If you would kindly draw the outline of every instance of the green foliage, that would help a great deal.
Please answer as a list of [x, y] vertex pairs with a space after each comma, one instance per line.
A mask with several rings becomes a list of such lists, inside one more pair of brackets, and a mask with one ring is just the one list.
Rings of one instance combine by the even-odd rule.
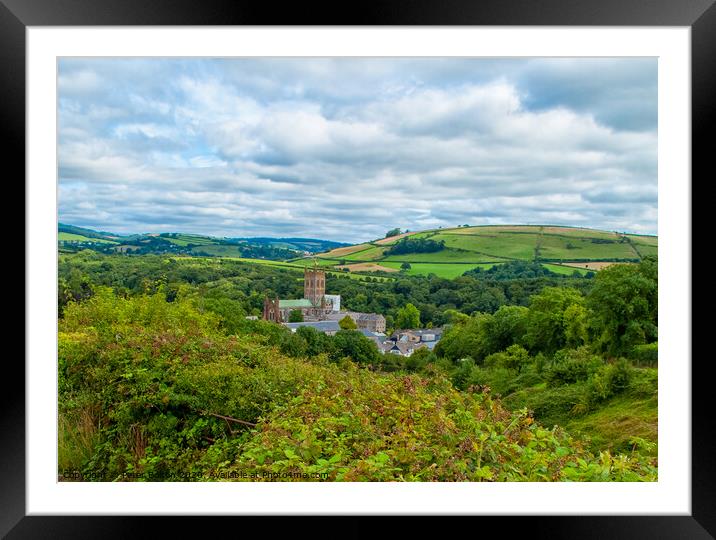
[[490, 351], [500, 351], [505, 349], [513, 344], [523, 344], [528, 330], [528, 319], [529, 309], [522, 306], [501, 306], [494, 314], [493, 316], [485, 319], [484, 327], [487, 346]]
[[300, 310], [292, 310], [289, 315], [289, 321], [287, 322], [303, 322], [304, 320], [303, 312]]
[[[565, 481], [654, 480], [657, 474], [653, 464], [634, 455], [591, 454], [559, 429], [546, 429], [536, 424], [525, 410], [509, 413], [488, 393], [456, 392], [448, 382], [438, 377], [428, 380], [410, 376], [377, 376], [349, 367], [345, 371], [335, 372], [270, 414], [259, 432], [248, 442], [236, 463], [229, 467], [233, 471], [256, 470], [267, 480], [291, 473], [297, 479], [316, 480], [322, 473], [327, 480], [350, 481]], [[349, 384], [355, 390], [348, 395], [342, 390]]]
[[428, 253], [434, 253], [445, 249], [445, 243], [443, 240], [437, 241], [426, 238], [415, 238], [406, 236], [397, 241], [384, 252], [385, 256], [409, 254]]
[[385, 236], [387, 238], [399, 235], [400, 233], [401, 235], [401, 229], [399, 228], [395, 228], [388, 231]]
[[343, 330], [352, 330], [357, 329], [357, 325], [353, 318], [347, 315], [346, 316], [339, 320], [339, 327]]
[[[299, 272], [302, 268], [265, 260], [254, 262], [224, 259], [169, 258], [150, 255], [131, 257], [120, 255], [104, 255], [91, 251], [60, 256], [59, 267], [60, 284], [74, 276], [84, 280], [85, 285], [73, 287], [78, 293], [75, 298], [80, 300], [91, 295], [91, 286], [98, 285], [110, 286], [120, 294], [137, 294], [157, 292], [162, 286], [169, 300], [181, 286], [194, 288], [201, 297], [218, 299], [225, 298], [232, 300], [248, 315], [261, 315], [264, 297], [299, 298], [303, 293]], [[546, 286], [573, 286], [584, 292], [591, 286], [591, 280], [575, 279], [529, 278], [499, 281], [487, 278], [463, 277], [448, 279], [412, 275], [413, 269], [401, 274], [401, 278], [368, 283], [357, 279], [340, 279], [331, 273], [327, 277], [326, 288], [330, 293], [342, 295], [346, 308], [353, 310], [379, 313], [394, 320], [399, 309], [411, 302], [419, 309], [422, 324], [432, 323], [436, 327], [449, 322], [448, 312], [454, 311], [469, 315], [475, 312], [494, 313], [503, 305], [528, 305], [530, 295], [537, 293]], [[71, 299], [60, 299], [60, 309]]]
[[378, 362], [380, 358], [380, 354], [375, 343], [360, 332], [356, 330], [339, 330], [333, 338], [333, 350], [330, 357], [337, 362], [343, 358], [347, 357], [360, 364], [374, 364]]
[[586, 398], [583, 407], [587, 409], [614, 396], [622, 392], [628, 388], [632, 377], [632, 369], [624, 358], [615, 363], [602, 366], [590, 377], [586, 393]]
[[[353, 330], [342, 330], [332, 337], [306, 326], [293, 333], [284, 326], [244, 317], [261, 313], [264, 296], [299, 297], [302, 284], [292, 270], [231, 261], [112, 256], [86, 251], [60, 257], [60, 310], [58, 384], [60, 399], [59, 465], [106, 479], [214, 479], [217, 472], [251, 466], [263, 458], [262, 471], [323, 471], [332, 479], [545, 479], [535, 473], [557, 448], [545, 441], [542, 454], [532, 452], [537, 429], [553, 434], [543, 436], [585, 460], [572, 472], [562, 467], [551, 479], [597, 479], [596, 469], [609, 462], [611, 479], [655, 479], [657, 404], [657, 370], [636, 368], [624, 360], [613, 361], [604, 355], [624, 348], [624, 354], [642, 367], [656, 361], [658, 344], [628, 339], [626, 326], [605, 331], [605, 310], [596, 316], [591, 288], [598, 280], [544, 277], [497, 280], [482, 275], [449, 280], [406, 275], [384, 282], [328, 278], [327, 290], [342, 295], [348, 309], [384, 313], [389, 327], [446, 326], [434, 351], [419, 349], [409, 357], [380, 353], [372, 340]], [[472, 427], [504, 433], [503, 416], [527, 429], [508, 450], [494, 438], [494, 455], [509, 460], [484, 471], [485, 458], [462, 453], [458, 433], [468, 437]], [[615, 287], [656, 282], [656, 261], [643, 261], [637, 276], [627, 273], [607, 278], [599, 295]], [[545, 430], [536, 424], [565, 426], [588, 439], [589, 451], [576, 441], [565, 443], [559, 430]], [[397, 431], [369, 423], [379, 403]], [[427, 473], [428, 454], [464, 456], [466, 466], [438, 459]], [[315, 448], [293, 434], [307, 430], [320, 447], [320, 456], [313, 459]], [[263, 431], [278, 438], [261, 456]], [[455, 416], [460, 407], [471, 409], [472, 419]], [[639, 300], [626, 294], [623, 306], [639, 305]], [[611, 290], [609, 310], [620, 307]], [[609, 449], [609, 459], [589, 453]]]
[[613, 265], [599, 272], [595, 280], [594, 287], [588, 296], [587, 303], [591, 311], [591, 317], [596, 345], [607, 354], [614, 356], [629, 354], [637, 346], [657, 340], [658, 285], [658, 274], [655, 258], [646, 258], [639, 265]]
[[312, 327], [306, 326], [297, 328], [295, 335], [300, 337], [306, 342], [305, 353], [308, 356], [316, 356], [322, 353], [330, 351], [332, 345], [330, 337]]
[[509, 347], [504, 351], [492, 354], [485, 358], [484, 365], [487, 367], [497, 367], [510, 369], [518, 371], [523, 371], [533, 360], [522, 346], [516, 344]]
[[70, 302], [79, 302], [92, 296], [93, 292], [93, 287], [88, 276], [83, 274], [78, 268], [71, 269], [66, 278], [61, 276], [58, 281], [58, 305], [59, 315], [61, 316], [66, 305]]
[[578, 349], [564, 349], [557, 352], [545, 371], [545, 378], [548, 383], [552, 387], [575, 383], [581, 381], [585, 381], [602, 367], [604, 361], [592, 353], [585, 347]]
[[576, 341], [578, 346], [582, 336], [582, 323], [581, 318], [576, 322], [570, 318], [577, 314], [581, 316], [584, 299], [577, 289], [568, 288], [546, 287], [538, 294], [531, 297], [528, 319], [528, 329], [526, 340], [531, 350], [552, 353], [568, 345], [570, 341]]
[[487, 356], [505, 349], [513, 345], [519, 345], [526, 334], [528, 309], [517, 306], [504, 306], [494, 315], [477, 313], [470, 317], [459, 316], [453, 319], [455, 323], [448, 327], [436, 347], [436, 353], [453, 361], [463, 358], [473, 358], [477, 364], [481, 364]]
[[283, 354], [293, 357], [301, 357], [306, 355], [308, 350], [308, 344], [304, 338], [296, 333], [290, 332], [292, 333], [286, 333], [282, 338], [280, 345], [280, 349]]
[[246, 327], [246, 314], [240, 302], [227, 298], [223, 297], [221, 298], [207, 298], [203, 300], [203, 307], [207, 310], [219, 315], [221, 319], [220, 326], [228, 334], [234, 334], [239, 332]]
[[634, 346], [630, 355], [630, 358], [640, 365], [651, 366], [656, 366], [658, 363], [658, 342], [653, 342], [655, 343], [643, 344]]
[[549, 277], [558, 278], [564, 276], [550, 270], [538, 262], [518, 260], [513, 260], [485, 269], [478, 267], [465, 273], [465, 275], [469, 275], [477, 277], [486, 277], [498, 280], [510, 280], [518, 278], [526, 278]]
[[395, 320], [395, 327], [399, 329], [412, 329], [421, 327], [420, 312], [412, 303], [408, 303], [402, 308], [398, 310]]
[[[210, 441], [239, 436], [247, 430], [239, 424], [228, 426], [226, 421], [209, 415], [215, 413], [251, 422], [300, 387], [306, 379], [312, 377], [310, 365], [287, 369], [286, 362], [270, 347], [264, 346], [260, 335], [248, 339], [224, 334], [214, 313], [200, 310], [194, 299], [180, 299], [169, 304], [161, 294], [126, 299], [118, 298], [106, 289], [98, 288], [95, 295], [84, 303], [68, 305], [60, 325], [58, 354], [60, 362], [60, 464], [106, 480], [121, 479], [124, 474], [137, 474], [142, 478], [179, 479], [197, 468]], [[91, 449], [79, 442], [92, 440]]]
[[441, 339], [435, 347], [436, 354], [454, 362], [468, 357], [481, 363], [485, 356], [490, 353], [485, 337], [484, 327], [486, 322], [491, 316], [487, 314], [478, 313], [468, 318], [460, 317], [455, 323], [446, 328]]

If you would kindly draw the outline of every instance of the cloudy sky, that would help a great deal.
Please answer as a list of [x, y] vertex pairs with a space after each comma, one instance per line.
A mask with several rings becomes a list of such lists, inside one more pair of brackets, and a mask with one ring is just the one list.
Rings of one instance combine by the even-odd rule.
[[178, 231], [226, 236], [297, 236], [356, 242], [380, 237], [393, 226], [413, 230], [469, 224], [560, 224], [653, 234], [657, 232], [657, 59], [504, 59], [411, 58], [285, 59], [62, 59], [59, 63], [59, 221], [119, 233]]

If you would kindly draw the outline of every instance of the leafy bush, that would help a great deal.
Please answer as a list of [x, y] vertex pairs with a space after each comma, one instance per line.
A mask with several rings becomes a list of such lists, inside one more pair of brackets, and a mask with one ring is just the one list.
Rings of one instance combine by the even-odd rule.
[[521, 371], [527, 367], [533, 360], [529, 355], [526, 349], [519, 345], [512, 345], [504, 351], [490, 355], [485, 359], [484, 364], [487, 367], [494, 367], [507, 368], [512, 370]]
[[[488, 393], [457, 393], [446, 380], [437, 377], [429, 380], [413, 376], [378, 376], [347, 366], [345, 371], [333, 373], [272, 412], [229, 469], [239, 475], [246, 471], [256, 471], [259, 479], [272, 479], [288, 473], [299, 479], [314, 480], [322, 473], [327, 480], [352, 481], [568, 481], [655, 480], [656, 470], [649, 461], [639, 461], [638, 454], [614, 456], [607, 452], [594, 456], [559, 429], [546, 429], [536, 424], [526, 410], [509, 413]], [[344, 392], [347, 384], [360, 391]]]
[[[509, 347], [487, 367], [478, 367], [471, 358], [457, 363], [422, 350], [409, 359], [396, 358], [398, 371], [421, 370], [421, 375], [374, 372], [389, 364], [370, 339], [355, 331], [339, 331], [333, 339], [306, 327], [293, 334], [282, 325], [231, 317], [231, 302], [207, 302], [193, 292], [175, 288], [170, 296], [163, 285], [147, 281], [149, 295], [119, 296], [106, 287], [93, 286], [93, 295], [80, 302], [67, 301], [58, 331], [59, 463], [63, 469], [80, 471], [87, 480], [227, 480], [226, 473], [254, 472], [265, 476], [250, 479], [275, 479], [271, 475], [293, 473], [301, 481], [318, 472], [330, 480], [541, 481], [656, 480], [656, 461], [637, 450], [625, 455], [594, 454], [560, 429], [547, 429], [534, 420], [528, 408], [545, 421], [571, 410], [588, 389], [625, 393], [647, 392], [655, 386], [656, 370], [632, 370], [624, 363], [607, 364], [593, 379], [593, 389], [586, 380], [557, 388], [521, 390], [539, 385], [542, 377], [519, 346]], [[467, 341], [453, 343], [455, 352], [477, 346], [488, 352], [479, 316], [458, 324], [475, 325], [475, 334]], [[513, 409], [512, 413], [486, 388], [475, 388], [475, 381], [484, 381], [497, 390], [512, 393], [504, 401]], [[589, 352], [581, 350], [557, 353], [557, 359], [578, 364]], [[451, 369], [454, 385], [441, 373]]]
[[622, 392], [628, 388], [632, 373], [632, 369], [626, 360], [622, 359], [614, 363], [601, 366], [590, 378], [587, 387], [586, 394], [587, 408], [595, 404], [606, 400], [613, 396]]
[[653, 343], [637, 345], [632, 348], [632, 352], [630, 356], [637, 364], [647, 366], [658, 366], [658, 342], [653, 342]]
[[575, 383], [554, 388], [549, 388], [537, 390], [525, 390], [515, 392], [504, 398], [505, 405], [511, 409], [517, 409], [525, 407], [532, 411], [536, 419], [545, 425], [550, 426], [563, 423], [564, 419], [569, 417], [584, 401], [586, 382]]
[[586, 381], [592, 374], [596, 373], [603, 364], [603, 360], [589, 351], [585, 346], [579, 349], [562, 349], [555, 354], [545, 371], [545, 377], [549, 385], [553, 387], [568, 384], [572, 384], [581, 381]]

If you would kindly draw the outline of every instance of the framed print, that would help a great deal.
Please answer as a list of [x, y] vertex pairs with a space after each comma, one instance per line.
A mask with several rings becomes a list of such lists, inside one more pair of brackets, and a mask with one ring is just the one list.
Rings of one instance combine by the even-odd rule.
[[26, 180], [26, 364], [22, 384], [9, 385], [5, 415], [3, 533], [19, 538], [47, 531], [91, 537], [110, 528], [123, 535], [138, 528], [138, 515], [197, 516], [493, 516], [492, 525], [514, 519], [539, 537], [712, 537], [716, 528], [713, 452], [706, 372], [692, 351], [692, 176], [705, 174], [713, 112], [716, 11], [711, 2], [590, 4], [552, 1], [472, 4], [373, 4], [352, 19], [327, 11], [319, 21], [294, 8], [271, 14], [256, 6], [118, 3], [4, 2], [2, 13], [4, 122], [9, 156]]

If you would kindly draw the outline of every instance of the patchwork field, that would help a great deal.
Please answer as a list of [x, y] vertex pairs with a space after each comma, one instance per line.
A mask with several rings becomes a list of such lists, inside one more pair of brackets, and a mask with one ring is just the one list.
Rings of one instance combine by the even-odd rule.
[[[353, 271], [367, 271], [371, 266], [360, 263], [368, 263], [398, 270], [405, 261], [412, 265], [407, 274], [424, 275], [432, 273], [445, 277], [454, 277], [478, 266], [488, 268], [493, 265], [513, 260], [540, 261], [549, 269], [562, 274], [581, 273], [599, 270], [616, 262], [635, 262], [648, 255], [656, 255], [658, 251], [658, 238], [654, 236], [625, 235], [615, 232], [572, 227], [528, 225], [512, 225], [500, 226], [492, 225], [418, 231], [337, 249], [317, 255], [320, 266], [330, 267], [345, 261], [348, 268]], [[423, 238], [444, 242], [445, 248], [439, 251], [426, 253], [406, 253], [395, 255], [388, 253], [391, 245], [405, 237], [417, 239]]]
[[[373, 279], [396, 279], [395, 274], [401, 271], [410, 275], [435, 275], [451, 279], [477, 267], [486, 269], [512, 260], [537, 261], [552, 271], [563, 274], [595, 272], [615, 263], [635, 263], [644, 257], [658, 254], [658, 237], [651, 235], [628, 234], [575, 227], [563, 227], [551, 225], [502, 225], [470, 226], [416, 231], [348, 246], [332, 241], [297, 238], [234, 238], [240, 244], [228, 242], [223, 238], [181, 233], [149, 233], [138, 235], [120, 236], [65, 224], [58, 224], [59, 249], [69, 251], [86, 248], [106, 251], [108, 245], [117, 252], [128, 253], [151, 247], [155, 238], [159, 237], [176, 245], [178, 253], [201, 260], [207, 257], [227, 258], [301, 271], [307, 266], [318, 265], [331, 274], [365, 280], [371, 272]], [[268, 250], [265, 258], [242, 258], [242, 245], [293, 249], [297, 258], [279, 260], [283, 254], [276, 254]], [[422, 239], [443, 243], [444, 247], [436, 251], [428, 251], [435, 247], [428, 242], [415, 242], [413, 246], [402, 247], [400, 254], [390, 254], [391, 247], [403, 238]], [[259, 248], [250, 255], [264, 257]], [[407, 270], [400, 267], [405, 263], [411, 264]], [[303, 252], [317, 254], [302, 257]]]

